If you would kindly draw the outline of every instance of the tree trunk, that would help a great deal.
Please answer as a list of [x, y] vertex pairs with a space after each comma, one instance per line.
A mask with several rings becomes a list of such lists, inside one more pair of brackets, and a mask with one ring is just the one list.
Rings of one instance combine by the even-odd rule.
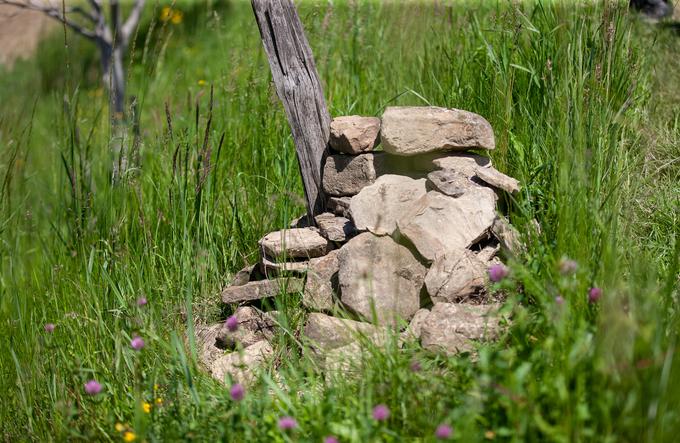
[[291, 0], [252, 0], [252, 5], [272, 73], [278, 96], [283, 104], [292, 132], [306, 197], [308, 214], [312, 217], [324, 211], [325, 198], [322, 188], [322, 179], [323, 163], [327, 155], [327, 148], [330, 132], [330, 117], [311, 50], [295, 7]]

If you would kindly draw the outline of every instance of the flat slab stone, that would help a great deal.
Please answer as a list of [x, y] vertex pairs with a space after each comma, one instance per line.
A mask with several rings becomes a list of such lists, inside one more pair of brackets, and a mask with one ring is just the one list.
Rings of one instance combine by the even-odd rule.
[[329, 213], [324, 213], [315, 217], [315, 218], [320, 234], [328, 240], [333, 242], [337, 242], [341, 243], [346, 241], [357, 233], [356, 227], [352, 221], [347, 218]]
[[315, 229], [311, 228], [292, 228], [273, 232], [266, 235], [258, 242], [262, 257], [268, 257], [274, 261], [286, 261], [289, 259], [304, 258], [303, 259], [322, 256], [332, 249], [332, 245]]
[[433, 302], [451, 302], [462, 301], [473, 295], [481, 292], [486, 286], [488, 282], [487, 270], [488, 264], [478, 258], [477, 254], [469, 250], [462, 250], [450, 251], [437, 257], [430, 268], [425, 279], [426, 288]]
[[330, 252], [326, 256], [312, 259], [310, 261], [302, 301], [304, 306], [313, 311], [330, 311], [334, 305], [334, 296], [338, 291], [338, 272], [339, 268], [338, 255], [338, 249]]
[[434, 352], [443, 352], [449, 355], [454, 355], [461, 352], [469, 352], [474, 350], [475, 341], [490, 340], [495, 339], [500, 333], [499, 317], [496, 312], [499, 308], [499, 304], [481, 305], [442, 303], [436, 303], [432, 310], [423, 323], [421, 331], [421, 343], [424, 348]]
[[493, 168], [480, 168], [477, 172], [477, 176], [482, 180], [492, 186], [512, 194], [519, 192], [519, 181], [498, 171]]
[[426, 260], [431, 261], [449, 251], [466, 249], [486, 235], [496, 217], [495, 210], [496, 195], [491, 189], [480, 187], [471, 189], [458, 198], [453, 198], [432, 190], [413, 203], [405, 213], [397, 222], [399, 232], [411, 242]]
[[223, 302], [228, 304], [239, 303], [273, 297], [285, 292], [290, 293], [301, 292], [304, 288], [304, 281], [300, 278], [291, 277], [287, 278], [282, 278], [250, 282], [244, 285], [238, 286], [230, 286], [223, 290], [221, 296]]
[[238, 320], [238, 328], [233, 332], [228, 329], [224, 321], [215, 340], [222, 349], [234, 349], [238, 347], [244, 348], [263, 340], [270, 340], [274, 335], [277, 326], [277, 322], [275, 318], [275, 313], [267, 312], [263, 312], [253, 307], [243, 306], [235, 310], [234, 315]]
[[249, 384], [254, 380], [256, 373], [273, 354], [273, 348], [268, 341], [264, 340], [255, 343], [247, 347], [242, 350], [223, 355], [214, 361], [210, 367], [211, 375], [219, 381], [225, 383], [229, 376], [234, 383]]
[[420, 295], [426, 271], [425, 267], [416, 259], [408, 248], [395, 242], [391, 237], [374, 235], [370, 233], [364, 233], [355, 237], [339, 250], [339, 280], [342, 304], [367, 319], [372, 320], [375, 315], [378, 324], [392, 324], [400, 319], [408, 321], [420, 307]]
[[373, 150], [379, 143], [380, 137], [380, 119], [375, 117], [365, 117], [353, 115], [337, 117], [332, 120], [330, 126], [330, 136], [329, 143], [331, 148], [339, 152], [350, 154], [357, 154]]
[[444, 156], [440, 156], [432, 160], [432, 163], [435, 169], [452, 170], [463, 175], [468, 178], [471, 179], [477, 175], [477, 170], [480, 168], [487, 168], [491, 167], [491, 160], [487, 157], [482, 156], [470, 153], [451, 153]]
[[329, 155], [324, 166], [323, 187], [325, 193], [331, 196], [351, 196], [357, 194], [365, 187], [373, 183], [385, 170], [383, 153], [368, 153], [354, 156], [342, 155]]
[[349, 210], [350, 203], [351, 201], [351, 197], [332, 197], [328, 197], [326, 207], [328, 211], [338, 216], [341, 216], [347, 218], [351, 218]]
[[301, 261], [279, 262], [270, 261], [266, 256], [261, 258], [260, 264], [261, 272], [267, 278], [274, 278], [280, 276], [284, 276], [297, 275], [306, 273], [309, 267], [309, 261], [305, 260]]
[[368, 323], [334, 317], [320, 313], [310, 313], [304, 328], [304, 336], [312, 351], [317, 355], [322, 355], [333, 349], [339, 348], [355, 342], [360, 339], [365, 338], [378, 345], [384, 343], [387, 338], [387, 330]]
[[435, 190], [443, 194], [456, 198], [461, 196], [469, 187], [478, 186], [463, 174], [451, 169], [431, 171], [427, 176], [427, 184], [429, 189]]
[[414, 180], [406, 176], [387, 174], [379, 177], [373, 184], [362, 189], [350, 202], [350, 209], [356, 228], [361, 231], [367, 230], [377, 235], [390, 235], [396, 230], [396, 219], [403, 215], [404, 211], [416, 200], [425, 195], [426, 191], [425, 179]]
[[465, 150], [473, 148], [495, 149], [495, 142], [492, 128], [487, 120], [477, 114], [463, 110], [434, 107], [387, 107], [382, 117], [381, 137], [383, 148], [388, 153], [406, 156], [438, 151]]

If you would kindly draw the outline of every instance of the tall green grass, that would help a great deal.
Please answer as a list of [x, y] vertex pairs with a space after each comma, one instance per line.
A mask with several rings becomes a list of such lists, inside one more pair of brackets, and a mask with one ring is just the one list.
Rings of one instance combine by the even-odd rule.
[[[186, 19], [178, 25], [156, 21], [161, 6], [151, 6], [129, 60], [129, 89], [138, 99], [142, 129], [133, 165], [120, 185], [111, 185], [106, 100], [97, 81], [95, 51], [71, 35], [65, 49], [62, 36], [44, 43], [36, 57], [3, 74], [0, 125], [0, 385], [3, 393], [0, 426], [4, 440], [120, 440], [115, 423], [125, 423], [141, 440], [316, 441], [331, 433], [346, 441], [431, 441], [437, 423], [451, 423], [459, 441], [672, 441], [680, 428], [677, 339], [678, 225], [678, 82], [659, 69], [674, 62], [679, 43], [670, 32], [647, 30], [630, 18], [622, 5], [580, 5], [559, 2], [521, 3], [446, 3], [391, 5], [354, 2], [298, 5], [333, 114], [380, 115], [385, 105], [428, 104], [466, 109], [483, 114], [494, 126], [498, 148], [490, 155], [499, 169], [522, 180], [523, 192], [502, 202], [527, 243], [529, 252], [512, 263], [512, 280], [504, 283], [513, 325], [501, 342], [480, 347], [477, 359], [433, 356], [410, 344], [405, 351], [369, 349], [356, 376], [324, 376], [303, 357], [294, 336], [305, 318], [295, 295], [275, 300], [287, 330], [277, 338], [277, 358], [241, 404], [233, 404], [224, 388], [197, 369], [191, 337], [194, 324], [224, 318], [217, 294], [233, 272], [256, 259], [255, 243], [267, 231], [284, 226], [304, 209], [292, 139], [273, 87], [249, 4], [180, 3]], [[275, 427], [279, 415], [295, 415], [301, 427], [288, 436]], [[393, 413], [384, 425], [370, 420], [372, 406], [386, 403]], [[565, 256], [579, 261], [576, 276], [560, 276], [557, 263]], [[93, 399], [81, 387], [91, 377], [104, 383], [104, 393]], [[586, 294], [591, 285], [605, 288], [601, 303], [589, 305]], [[143, 335], [148, 346], [138, 354], [128, 348], [133, 334]], [[140, 404], [162, 399], [147, 415]], [[53, 335], [42, 331], [46, 322], [57, 323]], [[411, 361], [420, 361], [424, 370], [413, 373]], [[150, 301], [145, 308], [135, 306], [141, 295]], [[558, 294], [567, 300], [563, 307], [554, 302]]]

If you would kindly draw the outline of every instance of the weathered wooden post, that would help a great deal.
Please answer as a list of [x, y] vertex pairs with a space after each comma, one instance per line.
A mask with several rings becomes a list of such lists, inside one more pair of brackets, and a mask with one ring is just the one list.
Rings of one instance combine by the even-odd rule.
[[306, 197], [308, 214], [312, 217], [324, 211], [325, 199], [322, 187], [322, 167], [326, 155], [330, 129], [330, 117], [311, 50], [295, 7], [292, 0], [252, 0], [252, 5], [272, 73], [278, 96], [283, 103], [292, 132]]

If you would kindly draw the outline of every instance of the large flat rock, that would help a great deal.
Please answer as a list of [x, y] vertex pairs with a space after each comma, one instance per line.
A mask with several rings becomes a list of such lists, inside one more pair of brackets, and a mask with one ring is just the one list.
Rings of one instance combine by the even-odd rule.
[[488, 281], [488, 263], [482, 260], [472, 251], [466, 249], [462, 250], [449, 251], [435, 259], [426, 276], [425, 283], [428, 292], [433, 302], [455, 302], [464, 300], [473, 295], [481, 292], [485, 287]]
[[415, 180], [405, 176], [387, 174], [378, 178], [375, 183], [362, 189], [350, 202], [350, 209], [356, 228], [361, 231], [367, 230], [377, 235], [391, 235], [396, 228], [396, 221], [413, 202], [426, 194], [425, 179]]
[[342, 155], [329, 155], [324, 166], [323, 187], [325, 193], [331, 196], [351, 196], [357, 194], [365, 187], [373, 183], [385, 170], [384, 160], [384, 153], [368, 153], [354, 156]]
[[381, 138], [384, 151], [392, 154], [407, 156], [439, 151], [464, 150], [474, 148], [495, 149], [495, 142], [492, 128], [487, 120], [477, 114], [463, 110], [434, 107], [387, 107], [382, 117]]
[[475, 342], [494, 339], [500, 334], [500, 327], [498, 314], [499, 304], [485, 305], [457, 304], [445, 303], [436, 303], [430, 313], [424, 321], [421, 328], [421, 343], [424, 348], [436, 352], [442, 352], [452, 355], [462, 352], [469, 352], [474, 350]]
[[262, 256], [268, 257], [273, 261], [286, 261], [290, 259], [296, 259], [300, 258], [304, 259], [322, 256], [332, 249], [332, 245], [316, 229], [310, 228], [291, 228], [270, 233], [265, 236], [258, 242]]
[[310, 260], [302, 300], [304, 306], [313, 311], [330, 311], [334, 305], [334, 295], [338, 290], [337, 274], [339, 269], [338, 254], [339, 250], [335, 250], [323, 257], [315, 258]]
[[434, 169], [452, 170], [470, 179], [476, 176], [479, 168], [491, 168], [491, 160], [487, 157], [482, 156], [470, 153], [458, 153], [456, 152], [434, 158], [431, 160]]
[[477, 176], [486, 183], [494, 187], [505, 191], [512, 194], [519, 192], [519, 181], [502, 173], [494, 168], [482, 168], [477, 171]]
[[370, 151], [379, 143], [380, 138], [379, 136], [381, 123], [379, 118], [358, 116], [354, 115], [337, 117], [332, 120], [330, 126], [330, 136], [329, 143], [332, 149], [347, 154], [357, 154]]
[[301, 292], [304, 287], [304, 280], [300, 278], [290, 277], [288, 278], [281, 278], [250, 282], [244, 285], [238, 286], [230, 286], [223, 290], [221, 296], [223, 302], [228, 304], [239, 303], [267, 298], [276, 296], [282, 293], [292, 293]]
[[345, 346], [355, 342], [361, 339], [366, 339], [376, 344], [383, 344], [387, 338], [388, 330], [368, 323], [334, 317], [320, 313], [310, 313], [304, 328], [304, 336], [312, 351], [317, 355], [322, 355], [331, 350]]
[[496, 217], [495, 210], [496, 195], [490, 188], [479, 187], [470, 189], [458, 198], [453, 198], [432, 190], [413, 203], [405, 213], [397, 222], [399, 232], [411, 242], [426, 260], [431, 261], [449, 251], [466, 249], [486, 235]]
[[339, 252], [339, 280], [342, 304], [370, 321], [375, 317], [379, 324], [391, 324], [401, 319], [408, 321], [420, 307], [420, 295], [426, 271], [425, 267], [416, 259], [408, 248], [395, 242], [391, 237], [377, 236], [370, 233], [363, 233], [349, 241]]
[[223, 355], [212, 362], [210, 367], [211, 375], [219, 381], [225, 383], [229, 377], [235, 383], [248, 384], [253, 381], [258, 371], [274, 353], [272, 345], [268, 341], [264, 340], [255, 343], [242, 350]]

